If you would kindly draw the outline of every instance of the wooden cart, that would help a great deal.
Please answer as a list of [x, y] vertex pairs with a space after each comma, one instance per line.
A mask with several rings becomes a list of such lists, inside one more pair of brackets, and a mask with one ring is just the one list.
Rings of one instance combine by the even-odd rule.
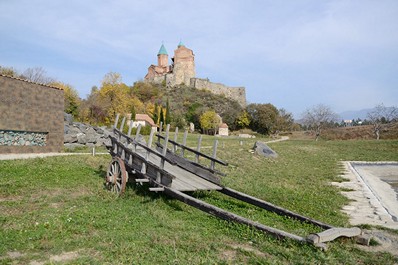
[[[218, 141], [214, 141], [212, 157], [201, 152], [201, 137], [199, 137], [198, 144], [196, 149], [186, 146], [187, 131], [185, 131], [182, 144], [177, 142], [178, 129], [174, 135], [174, 140], [170, 140], [169, 125], [166, 126], [166, 131], [157, 133], [152, 129], [147, 143], [140, 134], [140, 125], [137, 129], [135, 137], [131, 137], [132, 123], [130, 123], [127, 134], [123, 133], [125, 119], [124, 117], [118, 130], [117, 126], [119, 118], [118, 114], [113, 130], [114, 135], [110, 135], [111, 143], [109, 149], [112, 159], [108, 167], [105, 184], [108, 189], [119, 194], [124, 193], [127, 181], [133, 181], [137, 183], [149, 183], [149, 190], [155, 192], [162, 192], [189, 205], [220, 218], [245, 224], [279, 238], [289, 238], [301, 242], [310, 243], [322, 248], [326, 248], [325, 242], [331, 241], [339, 237], [356, 237], [358, 243], [368, 245], [370, 239], [362, 235], [362, 230], [356, 227], [348, 228], [338, 228], [298, 214], [265, 201], [237, 191], [222, 185], [221, 180], [222, 173], [215, 169], [215, 164], [225, 166], [229, 164], [216, 158]], [[264, 225], [220, 208], [188, 195], [184, 192], [199, 190], [215, 190], [229, 196], [272, 212], [321, 227], [324, 231], [320, 233], [316, 233], [303, 237]], [[157, 142], [153, 143], [153, 138], [157, 136]], [[192, 159], [186, 159], [188, 153]]]

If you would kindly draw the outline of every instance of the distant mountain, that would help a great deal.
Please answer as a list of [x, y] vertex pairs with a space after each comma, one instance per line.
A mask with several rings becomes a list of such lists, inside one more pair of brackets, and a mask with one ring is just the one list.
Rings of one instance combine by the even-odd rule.
[[361, 109], [363, 110], [351, 111], [346, 111], [338, 114], [342, 120], [348, 120], [359, 119], [363, 120], [367, 118], [367, 114], [374, 109]]

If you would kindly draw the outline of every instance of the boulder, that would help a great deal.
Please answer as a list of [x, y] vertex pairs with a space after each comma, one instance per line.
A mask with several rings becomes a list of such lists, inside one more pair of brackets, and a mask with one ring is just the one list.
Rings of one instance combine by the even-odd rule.
[[266, 157], [269, 157], [274, 158], [278, 157], [278, 154], [267, 145], [263, 142], [259, 141], [256, 141], [253, 148], [256, 154]]
[[64, 114], [64, 122], [69, 125], [72, 125], [73, 121], [73, 116], [71, 114], [65, 113]]

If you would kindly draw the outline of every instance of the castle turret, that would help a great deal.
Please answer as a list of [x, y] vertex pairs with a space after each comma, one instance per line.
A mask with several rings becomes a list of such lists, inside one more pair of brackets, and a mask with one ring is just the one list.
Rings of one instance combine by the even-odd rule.
[[163, 44], [162, 44], [160, 49], [157, 55], [158, 57], [158, 66], [161, 67], [167, 67], [168, 65], [168, 54]]
[[175, 80], [175, 84], [182, 84], [182, 83], [189, 86], [190, 84], [190, 79], [194, 77], [195, 77], [195, 73], [194, 54], [192, 50], [185, 47], [185, 45], [180, 41], [177, 48], [174, 52], [174, 58], [172, 58], [173, 62], [173, 71]]

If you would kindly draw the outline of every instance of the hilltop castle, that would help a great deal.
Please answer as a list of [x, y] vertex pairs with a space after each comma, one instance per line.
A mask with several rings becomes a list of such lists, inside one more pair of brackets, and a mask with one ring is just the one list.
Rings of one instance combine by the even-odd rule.
[[164, 84], [169, 87], [171, 87], [182, 84], [199, 89], [204, 89], [216, 94], [223, 95], [228, 98], [235, 100], [244, 108], [246, 105], [246, 95], [244, 87], [229, 87], [219, 83], [210, 82], [209, 79], [197, 78], [195, 76], [195, 71], [194, 54], [192, 50], [187, 48], [181, 41], [174, 52], [174, 57], [171, 58], [173, 64], [169, 65], [168, 54], [164, 45], [162, 44], [157, 55], [158, 59], [158, 65], [152, 65], [148, 68], [148, 72], [145, 78], [146, 81], [159, 84]]

